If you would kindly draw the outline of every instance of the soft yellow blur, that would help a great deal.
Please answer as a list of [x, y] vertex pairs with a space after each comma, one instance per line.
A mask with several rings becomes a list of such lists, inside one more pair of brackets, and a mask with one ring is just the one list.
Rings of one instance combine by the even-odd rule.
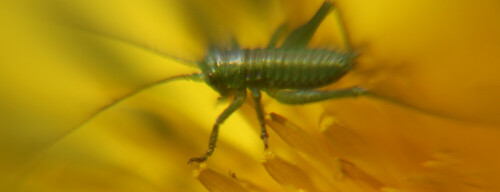
[[[500, 115], [500, 5], [499, 1], [431, 0], [398, 1], [342, 0], [336, 1], [355, 47], [360, 54], [356, 69], [328, 89], [361, 84], [387, 100], [367, 97], [336, 100], [301, 106], [286, 106], [264, 96], [270, 134], [270, 150], [264, 153], [252, 101], [248, 102], [222, 126], [218, 148], [211, 159], [200, 167], [186, 165], [188, 159], [200, 155], [206, 150], [210, 129], [216, 118], [228, 103], [217, 104], [217, 94], [205, 84], [180, 81], [158, 86], [132, 97], [83, 124], [90, 115], [112, 101], [144, 85], [166, 77], [196, 72], [197, 69], [120, 42], [71, 30], [62, 25], [62, 21], [80, 25], [90, 25], [99, 30], [135, 41], [173, 56], [195, 61], [201, 61], [210, 42], [228, 43], [231, 35], [245, 48], [263, 48], [275, 29], [284, 22], [293, 29], [308, 21], [323, 1], [279, 0], [212, 0], [148, 0], [144, 1], [58, 0], [34, 1], [0, 1], [0, 191], [274, 191], [500, 191], [500, 166]], [[332, 15], [325, 20], [310, 44], [311, 48], [341, 48], [336, 20]]]

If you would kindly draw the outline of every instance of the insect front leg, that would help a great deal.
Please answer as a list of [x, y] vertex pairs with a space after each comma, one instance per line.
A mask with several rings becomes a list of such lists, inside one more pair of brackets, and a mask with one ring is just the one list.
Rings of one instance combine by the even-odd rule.
[[196, 158], [191, 158], [188, 163], [189, 165], [193, 162], [203, 162], [207, 160], [213, 153], [215, 149], [218, 136], [219, 128], [220, 125], [234, 112], [239, 108], [240, 108], [246, 99], [246, 91], [247, 90], [243, 89], [237, 91], [234, 99], [230, 105], [221, 113], [217, 119], [213, 127], [210, 138], [209, 143], [209, 147], [206, 153], [201, 156], [202, 157]]
[[252, 92], [252, 96], [255, 102], [255, 108], [257, 115], [257, 117], [261, 127], [261, 139], [263, 140], [265, 148], [267, 149], [268, 147], [268, 136], [269, 138], [266, 128], [264, 118], [264, 114], [262, 105], [261, 100], [261, 92], [260, 90], [256, 88], [252, 88], [251, 90]]
[[348, 97], [354, 97], [366, 94], [368, 92], [364, 89], [359, 87], [353, 87], [351, 88], [335, 90], [327, 90], [323, 91], [315, 90], [293, 90], [271, 89], [266, 91], [269, 96], [274, 98], [282, 103], [289, 104], [303, 104], [321, 101], [329, 99]]

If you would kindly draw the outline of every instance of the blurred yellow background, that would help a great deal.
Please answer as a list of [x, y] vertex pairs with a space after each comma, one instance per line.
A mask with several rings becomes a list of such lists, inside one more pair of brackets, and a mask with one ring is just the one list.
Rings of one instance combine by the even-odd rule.
[[[500, 191], [500, 167], [500, 75], [500, 2], [493, 0], [474, 1], [456, 0], [431, 1], [427, 0], [398, 1], [336, 0], [354, 46], [360, 55], [354, 71], [328, 89], [352, 85], [365, 86], [388, 100], [367, 97], [336, 100], [301, 106], [286, 106], [264, 96], [264, 106], [266, 113], [275, 113], [267, 118], [270, 131], [270, 152], [264, 153], [258, 134], [258, 125], [251, 100], [222, 126], [217, 150], [204, 168], [186, 165], [188, 159], [199, 155], [205, 150], [212, 124], [227, 103], [217, 104], [217, 94], [205, 84], [179, 81], [149, 89], [105, 111], [87, 122], [88, 117], [112, 101], [147, 84], [170, 76], [193, 73], [197, 69], [127, 44], [75, 30], [68, 26], [88, 26], [104, 32], [135, 41], [170, 55], [194, 61], [202, 60], [211, 41], [227, 42], [232, 35], [243, 48], [264, 48], [273, 32], [284, 22], [294, 29], [309, 20], [323, 1], [277, 0], [209, 0], [148, 0], [144, 1], [52, 0], [36, 1], [0, 1], [0, 191], [194, 191], [321, 191]], [[311, 48], [340, 48], [336, 19], [331, 14], [321, 26], [310, 44]]]

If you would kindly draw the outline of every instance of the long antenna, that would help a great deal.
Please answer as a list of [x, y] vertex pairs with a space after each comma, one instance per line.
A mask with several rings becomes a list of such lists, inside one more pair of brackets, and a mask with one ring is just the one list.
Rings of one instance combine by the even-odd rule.
[[170, 81], [183, 79], [187, 80], [200, 81], [202, 80], [202, 74], [196, 73], [195, 74], [179, 75], [162, 79], [151, 83], [141, 87], [140, 88], [128, 93], [122, 97], [116, 99], [95, 111], [85, 120], [76, 127], [76, 128], [80, 127], [84, 125], [97, 116], [101, 113], [114, 106], [115, 106], [123, 101], [136, 95], [137, 94], [142, 92], [146, 90], [162, 84], [164, 84]]
[[166, 78], [150, 83], [130, 92], [125, 95], [114, 100], [107, 104], [106, 104], [90, 114], [87, 118], [78, 124], [63, 135], [54, 141], [47, 147], [51, 146], [69, 135], [79, 128], [83, 126], [105, 111], [117, 105], [125, 100], [134, 96], [146, 90], [150, 89], [159, 85], [167, 83], [174, 80], [181, 80], [181, 79], [197, 81], [202, 81], [204, 76], [200, 73], [193, 73], [195, 74], [179, 75], [175, 76]]
[[145, 50], [160, 56], [164, 58], [174, 60], [180, 62], [189, 66], [197, 66], [198, 62], [189, 60], [171, 55], [154, 48], [154, 47], [146, 45], [145, 44], [121, 37], [101, 31], [96, 30], [86, 27], [75, 26], [71, 26], [71, 28], [88, 34], [101, 37], [115, 41], [119, 42], [135, 47]]

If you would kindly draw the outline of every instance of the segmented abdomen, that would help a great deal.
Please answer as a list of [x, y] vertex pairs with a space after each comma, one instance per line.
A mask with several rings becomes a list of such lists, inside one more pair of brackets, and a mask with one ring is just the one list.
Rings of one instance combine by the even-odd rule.
[[328, 50], [310, 49], [291, 50], [273, 49], [254, 49], [252, 50], [236, 50], [220, 52], [214, 54], [210, 54], [206, 60], [208, 65], [213, 71], [226, 78], [227, 83], [242, 84], [264, 88], [288, 88], [292, 89], [320, 87], [334, 82], [344, 75], [350, 68], [352, 64], [351, 57], [342, 53]]

